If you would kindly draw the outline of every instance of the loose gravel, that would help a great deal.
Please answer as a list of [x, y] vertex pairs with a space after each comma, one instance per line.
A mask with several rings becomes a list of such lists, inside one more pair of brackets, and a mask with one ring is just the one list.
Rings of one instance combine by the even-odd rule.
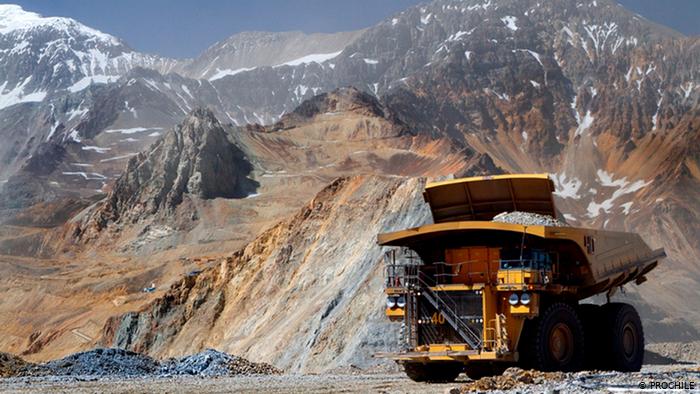
[[66, 376], [95, 376], [99, 377], [108, 376], [140, 376], [155, 373], [159, 366], [158, 362], [147, 356], [137, 353], [120, 349], [98, 349], [73, 354], [61, 359], [48, 362], [37, 366], [34, 370], [43, 375]]
[[555, 227], [564, 227], [566, 224], [548, 215], [543, 215], [535, 213], [515, 211], [513, 212], [504, 212], [497, 215], [491, 221], [512, 224], [517, 224], [531, 226], [537, 225]]
[[208, 349], [203, 352], [193, 355], [180, 358], [170, 359], [163, 362], [158, 372], [159, 375], [186, 375], [209, 376], [257, 375], [261, 375], [281, 374], [282, 372], [276, 368], [266, 363], [255, 363], [240, 357], [234, 356], [211, 349]]
[[700, 369], [696, 365], [644, 366], [641, 372], [625, 373], [610, 371], [585, 371], [573, 373], [528, 371], [517, 368], [510, 368], [501, 376], [483, 378], [460, 386], [449, 392], [460, 393], [484, 392], [505, 393], [595, 393], [619, 391], [624, 392], [642, 392], [646, 389], [651, 389], [655, 383], [677, 384], [689, 391], [697, 391], [700, 383]]
[[112, 377], [167, 377], [177, 375], [187, 375], [209, 377], [236, 376], [241, 375], [265, 375], [278, 374], [282, 372], [269, 364], [252, 362], [246, 359], [211, 349], [192, 355], [179, 358], [174, 358], [159, 362], [146, 355], [121, 349], [97, 349], [73, 354], [61, 359], [52, 361], [42, 364], [35, 364], [24, 362], [21, 358], [7, 354], [0, 354], [0, 377], [91, 377], [95, 378]]

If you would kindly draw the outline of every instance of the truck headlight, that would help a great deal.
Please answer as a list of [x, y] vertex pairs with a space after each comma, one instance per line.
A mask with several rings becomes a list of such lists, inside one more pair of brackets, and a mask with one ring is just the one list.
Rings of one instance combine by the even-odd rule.
[[517, 294], [516, 293], [512, 293], [508, 300], [511, 305], [517, 305], [519, 301], [519, 298]]
[[392, 296], [391, 296], [387, 298], [386, 304], [388, 308], [393, 308], [396, 306], [397, 302], [397, 298]]
[[523, 293], [520, 297], [520, 301], [523, 305], [527, 305], [530, 303], [531, 299], [531, 297], [529, 293]]
[[406, 300], [404, 296], [402, 295], [403, 296], [399, 296], [396, 301], [396, 306], [400, 308], [404, 308], [406, 304]]

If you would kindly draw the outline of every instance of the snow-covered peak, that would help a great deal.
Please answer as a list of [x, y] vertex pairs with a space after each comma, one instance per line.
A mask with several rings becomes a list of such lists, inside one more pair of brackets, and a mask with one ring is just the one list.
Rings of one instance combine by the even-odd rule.
[[119, 39], [83, 24], [73, 19], [62, 17], [44, 17], [36, 13], [27, 11], [17, 5], [0, 5], [0, 87], [0, 108], [10, 106], [20, 102], [40, 101], [45, 97], [50, 97], [52, 91], [63, 90], [76, 92], [86, 88], [92, 84], [107, 83], [115, 81], [135, 67], [151, 68], [161, 71], [171, 69], [175, 61], [134, 51]]
[[62, 17], [45, 17], [33, 12], [25, 11], [20, 5], [6, 4], [0, 4], [0, 34], [9, 34], [29, 31], [38, 28], [48, 28], [68, 33], [68, 35], [77, 35], [86, 36], [90, 39], [97, 40], [110, 45], [121, 45], [121, 42], [116, 38], [110, 35], [84, 25], [73, 19]]

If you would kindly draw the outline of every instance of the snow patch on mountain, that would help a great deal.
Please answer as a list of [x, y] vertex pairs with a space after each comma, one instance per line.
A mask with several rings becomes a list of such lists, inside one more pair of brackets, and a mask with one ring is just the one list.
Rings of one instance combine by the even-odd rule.
[[575, 177], [568, 177], [565, 172], [558, 174], [549, 174], [555, 186], [555, 192], [552, 193], [564, 199], [570, 198], [573, 199], [580, 199], [581, 197], [578, 193], [582, 185], [582, 181]]
[[81, 172], [62, 172], [63, 175], [74, 176], [80, 176], [84, 178], [86, 180], [103, 180], [107, 179], [107, 177], [101, 174], [92, 172], [91, 173]]
[[517, 31], [518, 30], [518, 26], [516, 25], [517, 19], [517, 17], [513, 16], [507, 16], [502, 18], [501, 19], [501, 20], [505, 25], [507, 28], [513, 31]]
[[138, 152], [131, 152], [133, 153], [128, 153], [124, 155], [117, 156], [105, 159], [100, 160], [101, 163], [109, 162], [114, 161], [120, 160], [132, 157], [133, 156], [138, 155]]
[[663, 95], [660, 89], [658, 92], [660, 95], [660, 97], [656, 104], [657, 109], [652, 118], [652, 124], [653, 126], [652, 131], [657, 130], [658, 128], [658, 116], [661, 108], [661, 104], [663, 100]]
[[591, 114], [589, 109], [581, 120], [580, 115], [576, 111], [576, 120], [579, 125], [575, 133], [575, 137], [576, 136], [584, 135], [589, 128], [593, 124], [594, 118]]
[[85, 151], [94, 151], [98, 153], [105, 153], [110, 150], [112, 149], [107, 147], [91, 146], [83, 146], [81, 149]]
[[133, 127], [135, 128], [113, 129], [105, 130], [105, 133], [111, 134], [114, 133], [126, 134], [128, 134], [126, 135], [139, 133], [151, 130], [162, 130], [162, 127]]
[[223, 70], [218, 68], [216, 69], [216, 73], [209, 78], [207, 79], [210, 81], [218, 80], [227, 76], [235, 75], [242, 72], [254, 70], [257, 67], [244, 67], [233, 70], [229, 69], [223, 69]]
[[695, 86], [695, 83], [691, 81], [692, 82], [687, 82], [686, 84], [680, 87], [684, 94], [684, 99], [686, 99], [689, 97]]
[[[614, 175], [603, 170], [597, 170], [597, 179], [601, 186], [606, 187], [616, 188], [610, 197], [600, 203], [593, 201], [590, 202], [587, 208], [587, 217], [594, 218], [600, 215], [601, 210], [605, 213], [610, 213], [610, 211], [614, 206], [615, 199], [616, 200], [624, 195], [634, 193], [651, 184], [651, 181], [647, 182], [640, 180], [633, 182], [629, 182], [626, 177], [615, 179]], [[631, 204], [621, 204], [626, 214], [627, 212], [628, 214]]]
[[82, 118], [82, 116], [86, 114], [90, 110], [87, 108], [82, 108], [82, 106], [83, 102], [82, 101], [78, 107], [67, 112], [66, 113], [67, 118], [69, 121], [76, 117], [78, 117]]
[[473, 5], [468, 6], [467, 9], [470, 11], [479, 10], [477, 9], [486, 10], [493, 4], [491, 4], [491, 0], [488, 0], [488, 1]]
[[105, 84], [109, 83], [114, 82], [119, 79], [119, 76], [109, 75], [93, 75], [91, 76], [87, 76], [81, 79], [77, 82], [67, 88], [67, 90], [73, 93], [84, 90], [88, 87], [93, 84]]
[[273, 67], [285, 66], [283, 65], [292, 66], [297, 66], [302, 64], [315, 63], [319, 63], [319, 64], [336, 57], [342, 52], [342, 50], [337, 52], [322, 54], [312, 54], [301, 57], [278, 65]]
[[2, 4], [0, 7], [0, 34], [4, 34], [19, 33], [41, 27], [49, 26], [57, 30], [70, 31], [93, 37], [98, 40], [111, 45], [121, 45], [120, 41], [116, 38], [110, 35], [86, 26], [70, 18], [56, 17], [43, 17], [36, 13], [25, 11], [20, 5]]
[[12, 106], [20, 103], [35, 102], [39, 102], [43, 100], [47, 93], [44, 91], [28, 92], [30, 93], [25, 92], [25, 87], [30, 81], [32, 77], [31, 76], [27, 78], [20, 84], [11, 89], [5, 89], [8, 83], [6, 80], [0, 87], [0, 109]]

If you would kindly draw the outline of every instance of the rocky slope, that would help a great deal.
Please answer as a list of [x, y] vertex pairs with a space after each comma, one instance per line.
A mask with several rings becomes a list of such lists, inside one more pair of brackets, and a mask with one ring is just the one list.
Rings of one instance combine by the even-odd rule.
[[[111, 345], [140, 351], [159, 356], [168, 356], [209, 345], [244, 356], [250, 355], [289, 371], [321, 371], [347, 364], [368, 365], [373, 350], [393, 347], [398, 327], [387, 322], [381, 314], [382, 299], [376, 291], [382, 286], [381, 250], [376, 244], [376, 233], [390, 228], [415, 226], [430, 217], [421, 197], [422, 180], [400, 178], [370, 177], [339, 178], [323, 190], [295, 215], [261, 234], [257, 239], [225, 261], [195, 276], [188, 276], [172, 286], [164, 296], [143, 310], [112, 319], [105, 328], [105, 340]], [[352, 237], [352, 242], [339, 246], [337, 239]]]
[[[138, 309], [162, 293], [183, 275], [200, 270], [252, 241], [263, 230], [273, 226], [305, 204], [319, 191], [338, 177], [354, 174], [424, 175], [435, 176], [446, 173], [481, 174], [494, 172], [493, 162], [485, 155], [452, 147], [449, 141], [417, 136], [380, 101], [355, 89], [343, 89], [319, 97], [298, 113], [291, 113], [279, 124], [266, 127], [228, 127], [213, 121], [199, 121], [195, 138], [175, 138], [167, 134], [147, 152], [132, 159], [131, 167], [111, 188], [108, 197], [98, 202], [40, 204], [17, 215], [0, 235], [0, 259], [8, 263], [0, 267], [2, 275], [19, 279], [0, 284], [0, 292], [11, 295], [0, 304], [0, 314], [7, 323], [0, 345], [5, 349], [39, 360], [66, 355], [67, 351], [82, 350], [100, 334], [96, 331], [108, 316]], [[220, 134], [221, 130], [241, 149], [253, 168], [248, 176], [260, 185], [245, 198], [204, 198], [188, 191], [180, 194], [163, 180], [192, 177], [183, 169], [197, 161], [188, 152], [198, 152], [201, 161], [216, 163], [219, 149], [201, 150], [198, 145], [208, 133]], [[205, 172], [202, 182], [222, 181], [219, 170]], [[180, 205], [165, 204], [169, 195], [183, 196]], [[33, 305], [29, 314], [21, 300], [44, 300]], [[142, 288], [156, 287], [153, 293], [143, 293]], [[167, 133], [180, 133], [183, 126]], [[183, 145], [173, 144], [178, 139]]]

